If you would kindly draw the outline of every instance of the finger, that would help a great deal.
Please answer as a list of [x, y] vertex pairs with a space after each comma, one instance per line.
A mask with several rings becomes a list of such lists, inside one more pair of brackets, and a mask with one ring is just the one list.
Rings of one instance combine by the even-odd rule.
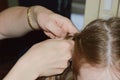
[[71, 46], [72, 49], [74, 45], [74, 41], [72, 40], [66, 40]]
[[[67, 32], [71, 34], [77, 33], [80, 31], [73, 25], [73, 24], [69, 19], [65, 19], [67, 20], [64, 20], [64, 24], [63, 24], [62, 28], [68, 28], [65, 30], [69, 31]], [[67, 27], [66, 26], [67, 24]]]
[[[61, 45], [64, 45], [65, 48], [62, 48], [63, 51], [67, 51], [65, 52], [67, 53], [66, 56], [63, 57], [66, 57], [67, 56], [67, 59], [70, 59], [72, 56], [74, 52], [74, 41], [72, 40], [65, 40], [64, 38], [64, 42], [66, 42]], [[65, 55], [65, 54], [64, 53], [64, 55]]]
[[56, 36], [53, 34], [49, 32], [44, 32], [47, 36], [53, 39], [55, 39]]
[[57, 37], [62, 37], [66, 35], [66, 32], [59, 27], [56, 23], [52, 23], [48, 25], [49, 29], [50, 32]]
[[71, 52], [69, 52], [71, 56], [74, 52], [74, 44], [75, 44], [73, 40], [67, 40], [70, 45], [70, 49], [69, 47], [70, 51]]
[[[60, 27], [61, 27], [66, 31], [69, 33], [78, 33], [79, 31], [73, 24], [70, 20], [70, 19], [67, 18], [60, 15], [56, 14], [54, 17], [58, 25], [60, 25]], [[57, 17], [56, 18], [56, 16], [57, 16]]]

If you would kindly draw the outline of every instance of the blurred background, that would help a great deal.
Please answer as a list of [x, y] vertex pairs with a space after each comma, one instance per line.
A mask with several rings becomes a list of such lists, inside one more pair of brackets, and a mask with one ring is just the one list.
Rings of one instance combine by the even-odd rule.
[[[35, 5], [41, 5], [53, 11], [70, 19], [76, 27], [77, 27], [80, 31], [83, 26], [84, 20], [84, 16], [85, 4], [86, 0], [0, 0], [0, 11], [1, 11], [7, 8], [15, 6], [27, 6], [27, 7]], [[46, 39], [48, 39], [48, 37], [44, 35], [45, 34], [41, 31], [33, 31], [29, 33], [22, 37], [18, 38], [14, 38], [10, 39], [0, 40], [0, 80], [2, 80], [2, 79], [8, 72], [15, 63], [29, 48], [34, 44], [38, 42], [42, 41]], [[41, 36], [42, 34], [42, 38]], [[66, 26], [67, 28], [67, 25]]]

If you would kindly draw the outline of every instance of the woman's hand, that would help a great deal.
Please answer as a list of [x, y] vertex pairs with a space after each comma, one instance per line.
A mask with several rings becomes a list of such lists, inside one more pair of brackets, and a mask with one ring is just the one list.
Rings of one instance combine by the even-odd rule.
[[69, 40], [61, 40], [55, 39], [52, 39], [44, 41], [40, 43], [38, 43], [36, 44], [27, 51], [25, 55], [22, 56], [24, 57], [21, 57], [17, 63], [6, 77], [4, 80], [31, 80], [35, 80], [37, 77], [42, 76], [49, 76], [62, 73], [65, 69], [66, 67], [67, 69], [68, 64], [67, 64], [69, 59], [71, 58], [73, 46], [74, 45], [73, 41]]
[[[71, 35], [77, 32], [78, 32], [78, 31], [69, 19], [53, 12], [50, 10], [41, 6], [34, 6], [28, 9], [27, 7], [23, 7], [17, 6], [19, 7], [15, 7], [9, 8], [5, 10], [0, 13], [0, 39], [10, 38], [15, 37], [19, 37], [24, 35], [32, 30], [30, 26], [30, 24], [33, 26], [34, 29], [41, 30], [39, 29], [43, 30], [46, 35], [51, 38], [63, 38], [67, 35], [65, 34], [71, 34]], [[28, 17], [27, 11], [29, 12], [29, 16]], [[28, 24], [29, 22], [31, 23], [29, 24]], [[15, 16], [10, 16], [13, 15]]]
[[[66, 67], [67, 69], [68, 64], [67, 63], [70, 58], [71, 58], [73, 46], [73, 42], [70, 40], [58, 40], [50, 39], [52, 40], [47, 40], [41, 43], [39, 43], [35, 45], [27, 52], [29, 55], [29, 57], [26, 53], [29, 62], [32, 62], [32, 65], [35, 64], [33, 65], [37, 67], [31, 67], [37, 71], [41, 71], [37, 73], [40, 75], [38, 76], [48, 76], [62, 73], [63, 72]], [[33, 60], [30, 60], [31, 59]]]
[[35, 20], [33, 21], [37, 21], [37, 25], [38, 23], [39, 27], [38, 26], [34, 28], [40, 28], [41, 28], [48, 37], [53, 38], [59, 38], [64, 37], [67, 35], [65, 34], [70, 34], [71, 35], [77, 32], [78, 32], [77, 28], [73, 25], [71, 21], [67, 18], [53, 12], [41, 6], [35, 6], [31, 8], [31, 12], [33, 9], [33, 13], [32, 13], [34, 16], [33, 20], [34, 18]]

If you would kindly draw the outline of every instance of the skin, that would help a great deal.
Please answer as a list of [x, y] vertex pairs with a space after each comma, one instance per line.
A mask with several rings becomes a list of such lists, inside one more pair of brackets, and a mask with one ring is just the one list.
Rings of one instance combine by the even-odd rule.
[[[43, 42], [37, 43], [34, 45], [21, 57], [10, 71], [3, 80], [35, 80], [37, 77], [42, 76], [48, 76], [56, 74], [59, 74], [63, 72], [67, 66], [67, 63], [68, 61], [71, 57], [72, 51], [74, 44], [74, 42], [70, 40], [58, 39], [53, 39], [56, 38], [64, 38], [68, 33], [71, 35], [79, 31], [74, 27], [74, 26], [70, 20], [49, 10], [41, 6], [33, 6], [30, 10], [30, 15], [32, 24], [36, 30], [43, 30], [48, 37], [53, 38], [49, 40]], [[27, 7], [12, 7], [1, 12], [0, 15], [0, 40], [8, 38], [19, 37], [24, 35], [32, 30], [28, 24], [27, 19]], [[59, 62], [59, 66], [58, 64]]]
[[[65, 17], [64, 17], [49, 10], [41, 6], [35, 6], [30, 9], [30, 15], [32, 24], [35, 29], [38, 30], [42, 29], [45, 33], [45, 34], [51, 38], [61, 38], [65, 37], [67, 33], [71, 34], [71, 35], [77, 32], [78, 32], [77, 28], [73, 25], [71, 21]], [[15, 37], [19, 37], [26, 34], [27, 33], [31, 31], [32, 31], [32, 30], [28, 24], [27, 19], [27, 9], [29, 8], [25, 7], [15, 7], [7, 9], [0, 13], [0, 39], [10, 38]], [[15, 16], [12, 16], [13, 15]]]
[[25, 55], [24, 55], [20, 58], [16, 64], [11, 70], [8, 74], [3, 80], [35, 80], [37, 77], [42, 76], [49, 76], [62, 73], [63, 72], [66, 67], [67, 69], [68, 64], [68, 60], [71, 58], [73, 46], [74, 43], [70, 40], [63, 40], [53, 39], [49, 39], [51, 40], [47, 40], [40, 43], [38, 43], [31, 47], [32, 48], [28, 50]]

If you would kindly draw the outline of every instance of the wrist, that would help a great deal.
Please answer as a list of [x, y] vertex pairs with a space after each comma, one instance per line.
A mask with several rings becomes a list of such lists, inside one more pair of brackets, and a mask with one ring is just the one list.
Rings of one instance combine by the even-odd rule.
[[29, 26], [32, 30], [39, 30], [40, 29], [37, 19], [36, 14], [34, 10], [34, 6], [33, 6], [27, 9], [27, 19]]
[[55, 12], [53, 12], [50, 10], [44, 7], [40, 6], [34, 6], [34, 12], [36, 16], [37, 21], [40, 27], [42, 29], [41, 27], [44, 27], [47, 23], [49, 20], [50, 15], [54, 13]]
[[32, 66], [28, 67], [28, 63], [27, 65], [25, 61], [24, 63], [24, 61], [20, 59], [14, 66], [6, 76], [3, 80], [35, 80], [38, 76], [30, 67]]

